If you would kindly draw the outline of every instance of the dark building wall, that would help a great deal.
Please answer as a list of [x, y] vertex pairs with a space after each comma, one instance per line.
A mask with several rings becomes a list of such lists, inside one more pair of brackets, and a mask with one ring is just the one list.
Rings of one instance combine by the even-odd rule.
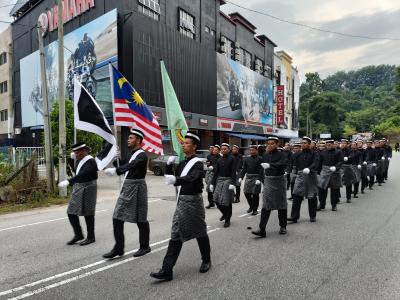
[[[272, 66], [273, 54], [273, 46], [268, 44], [265, 48], [254, 39], [254, 35], [243, 27], [228, 20], [220, 14], [220, 2], [213, 0], [160, 0], [160, 20], [156, 21], [138, 12], [138, 0], [96, 0], [96, 7], [90, 10], [64, 25], [64, 33], [67, 34], [115, 8], [118, 10], [118, 49], [119, 69], [136, 88], [148, 104], [153, 106], [164, 107], [159, 60], [164, 59], [167, 68], [183, 110], [189, 112], [212, 116], [216, 116], [216, 57], [215, 52], [219, 50], [221, 33], [233, 41], [238, 41], [245, 49], [251, 53], [254, 62], [254, 54]], [[13, 88], [15, 107], [15, 127], [20, 127], [22, 123], [21, 116], [20, 81], [20, 60], [38, 49], [37, 31], [35, 27], [40, 14], [55, 6], [55, 0], [43, 0], [26, 14], [18, 19], [12, 27], [14, 58], [13, 64], [14, 68], [13, 75], [14, 84]], [[179, 33], [179, 7], [195, 17], [196, 35], [194, 40]], [[45, 45], [57, 40], [57, 30], [46, 35], [44, 41]], [[17, 140], [24, 144], [29, 140], [30, 134], [28, 130], [24, 130]], [[205, 32], [205, 25], [216, 31], [214, 36]]]

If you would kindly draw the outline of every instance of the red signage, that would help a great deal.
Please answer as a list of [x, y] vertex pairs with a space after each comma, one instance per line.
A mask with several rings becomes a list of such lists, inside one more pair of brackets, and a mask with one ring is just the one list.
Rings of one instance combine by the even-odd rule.
[[285, 124], [285, 119], [284, 108], [285, 110], [284, 103], [284, 86], [282, 85], [278, 85], [280, 86], [277, 86], [276, 96], [277, 104], [277, 125], [281, 125]]

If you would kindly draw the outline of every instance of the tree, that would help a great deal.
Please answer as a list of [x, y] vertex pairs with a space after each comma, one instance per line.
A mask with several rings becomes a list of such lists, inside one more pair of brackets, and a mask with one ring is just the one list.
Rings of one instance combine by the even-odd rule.
[[[59, 127], [59, 108], [58, 101], [53, 105], [50, 117], [52, 136], [53, 148], [53, 152], [55, 165], [58, 165], [59, 149], [58, 143]], [[66, 143], [67, 151], [70, 151], [74, 141], [74, 111], [73, 104], [70, 100], [66, 100], [65, 103], [66, 127]], [[77, 130], [77, 142], [85, 142], [91, 149], [91, 153], [94, 154], [98, 153], [101, 150], [103, 142], [102, 138], [95, 134], [79, 130]]]

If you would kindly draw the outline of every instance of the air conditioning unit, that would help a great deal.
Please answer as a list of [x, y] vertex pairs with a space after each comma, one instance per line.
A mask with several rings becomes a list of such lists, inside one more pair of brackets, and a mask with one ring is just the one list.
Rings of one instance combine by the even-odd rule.
[[262, 67], [262, 65], [260, 65], [258, 61], [255, 61], [254, 65], [254, 69], [256, 72], [260, 72]]
[[225, 37], [222, 36], [220, 40], [220, 50], [219, 52], [224, 54], [228, 53], [227, 52], [226, 42], [227, 42]]
[[269, 76], [271, 73], [271, 67], [267, 65], [266, 66], [265, 64], [264, 69], [263, 75], [265, 76]]

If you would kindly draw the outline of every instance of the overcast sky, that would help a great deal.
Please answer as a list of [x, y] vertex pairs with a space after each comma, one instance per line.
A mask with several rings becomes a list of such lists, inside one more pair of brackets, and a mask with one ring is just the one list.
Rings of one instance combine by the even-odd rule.
[[[298, 66], [301, 76], [308, 72], [318, 72], [324, 77], [337, 71], [354, 69], [373, 64], [393, 64], [400, 65], [400, 41], [372, 40], [344, 37], [319, 32], [283, 23], [253, 12], [241, 9], [231, 4], [226, 4], [221, 8], [226, 14], [237, 11], [252, 22], [257, 28], [257, 33], [266, 35], [278, 45], [277, 51], [281, 49], [286, 51], [294, 58], [294, 65]], [[357, 35], [364, 35], [382, 37], [400, 38], [400, 0], [315, 0], [227, 0], [245, 7], [262, 12], [266, 12], [281, 18], [305, 24], [324, 29], [332, 30]], [[11, 7], [0, 8], [0, 20], [10, 20], [7, 13]], [[0, 6], [15, 3], [17, 0], [0, 0]], [[7, 24], [0, 24], [0, 32], [4, 29]]]

